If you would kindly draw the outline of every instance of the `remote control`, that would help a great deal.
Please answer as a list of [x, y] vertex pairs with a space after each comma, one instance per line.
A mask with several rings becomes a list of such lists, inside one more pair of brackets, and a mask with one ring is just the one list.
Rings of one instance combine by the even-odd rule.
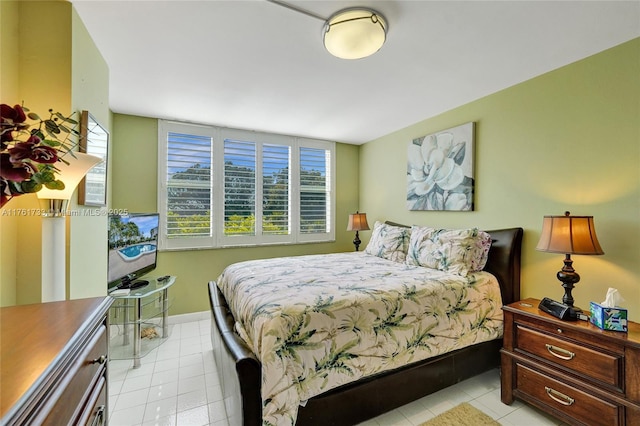
[[158, 278], [157, 277], [157, 281], [160, 282], [168, 280], [171, 277], [167, 275], [166, 275]]

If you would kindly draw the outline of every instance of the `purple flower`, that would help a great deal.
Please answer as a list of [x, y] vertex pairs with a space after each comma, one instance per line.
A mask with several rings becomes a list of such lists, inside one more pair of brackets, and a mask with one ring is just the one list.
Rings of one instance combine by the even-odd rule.
[[0, 155], [0, 177], [9, 181], [21, 182], [28, 179], [38, 171], [30, 162], [21, 162], [15, 163], [11, 161], [11, 156], [5, 152]]
[[38, 145], [41, 141], [39, 137], [35, 135], [33, 135], [25, 142], [16, 143], [12, 148], [8, 149], [10, 156], [11, 162], [15, 164], [24, 161], [25, 159], [29, 159], [39, 163], [54, 163], [58, 161], [57, 151], [54, 148], [46, 146]]
[[4, 149], [5, 145], [5, 142], [9, 142], [13, 141], [12, 131], [25, 127], [24, 123], [26, 119], [26, 115], [21, 105], [15, 105], [13, 108], [6, 104], [0, 104], [0, 140]]

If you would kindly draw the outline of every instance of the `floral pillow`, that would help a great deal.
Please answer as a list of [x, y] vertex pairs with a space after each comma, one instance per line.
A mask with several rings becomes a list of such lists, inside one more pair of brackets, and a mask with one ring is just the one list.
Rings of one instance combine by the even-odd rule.
[[465, 276], [470, 272], [474, 272], [482, 270], [486, 264], [491, 243], [491, 238], [489, 234], [476, 228], [468, 229], [440, 229], [412, 226], [411, 235], [406, 260], [406, 264], [426, 267]]
[[397, 262], [404, 263], [406, 259], [406, 255], [410, 240], [411, 228], [395, 226], [376, 221], [373, 229], [371, 238], [365, 250], [366, 253]]

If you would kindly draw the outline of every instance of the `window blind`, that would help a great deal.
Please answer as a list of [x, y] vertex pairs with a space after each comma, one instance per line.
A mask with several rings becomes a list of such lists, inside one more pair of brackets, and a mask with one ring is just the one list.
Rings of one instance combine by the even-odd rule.
[[210, 217], [212, 197], [211, 172], [211, 149], [212, 141], [210, 137], [168, 132], [168, 148], [166, 182], [166, 230], [167, 238], [180, 238], [186, 235], [193, 237], [212, 236], [212, 230]]
[[333, 172], [335, 143], [287, 136], [159, 120], [159, 170], [158, 201], [161, 214], [160, 249], [213, 248], [217, 247], [333, 241], [335, 233], [333, 223], [335, 181]]
[[307, 233], [328, 232], [330, 219], [329, 207], [330, 193], [331, 188], [328, 184], [330, 177], [329, 173], [330, 155], [329, 150], [300, 147], [300, 232]]

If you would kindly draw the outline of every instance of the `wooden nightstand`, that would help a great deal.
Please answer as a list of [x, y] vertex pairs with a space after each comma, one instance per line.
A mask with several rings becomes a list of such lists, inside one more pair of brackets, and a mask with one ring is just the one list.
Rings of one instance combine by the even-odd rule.
[[538, 310], [538, 299], [527, 299], [504, 306], [504, 345], [501, 351], [501, 401], [510, 405], [517, 397], [570, 424], [579, 425], [640, 425], [640, 324], [630, 322], [628, 333], [604, 331], [586, 321], [563, 321]]

